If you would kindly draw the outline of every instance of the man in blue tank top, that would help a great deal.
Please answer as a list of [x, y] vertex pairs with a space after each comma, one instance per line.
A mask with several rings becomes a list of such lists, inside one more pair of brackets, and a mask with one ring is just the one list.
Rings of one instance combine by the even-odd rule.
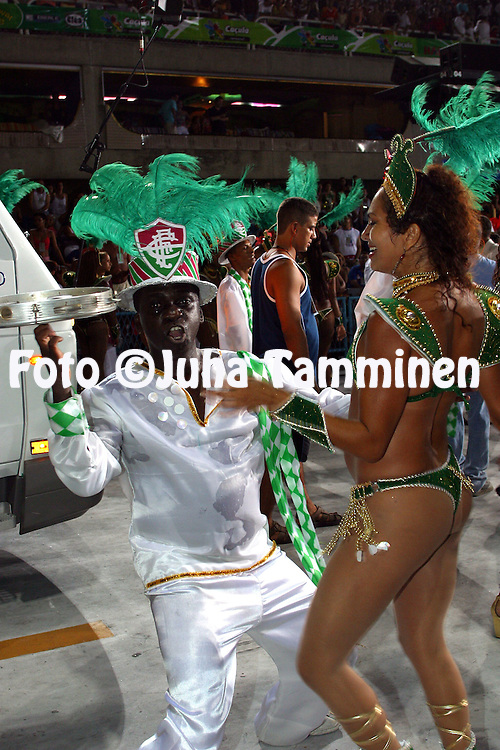
[[[319, 337], [317, 325], [314, 315], [312, 299], [306, 275], [296, 262], [297, 253], [305, 253], [309, 245], [316, 235], [318, 212], [314, 204], [302, 198], [294, 197], [282, 201], [277, 213], [277, 235], [275, 245], [255, 262], [252, 273], [251, 286], [253, 310], [253, 353], [260, 357], [272, 349], [289, 349], [292, 353], [292, 362], [288, 363], [293, 372], [293, 362], [300, 357], [310, 358], [316, 368], [319, 348]], [[286, 529], [272, 520], [271, 515], [274, 504], [274, 498], [266, 473], [261, 488], [261, 510], [269, 518], [271, 538], [279, 543], [290, 542]], [[309, 511], [316, 526], [327, 526], [339, 524], [341, 518], [338, 513], [327, 513], [313, 503], [305, 490]], [[302, 463], [307, 459], [309, 447], [308, 440], [294, 432], [294, 441], [301, 466], [301, 478], [304, 483]]]

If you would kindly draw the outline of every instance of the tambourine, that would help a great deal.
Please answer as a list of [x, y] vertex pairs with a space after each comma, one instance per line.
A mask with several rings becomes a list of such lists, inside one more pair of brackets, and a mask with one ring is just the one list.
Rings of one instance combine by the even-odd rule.
[[0, 328], [30, 325], [36, 325], [64, 320], [93, 317], [113, 311], [117, 307], [112, 295], [112, 290], [108, 288], [80, 287], [81, 288], [54, 289], [0, 297]]

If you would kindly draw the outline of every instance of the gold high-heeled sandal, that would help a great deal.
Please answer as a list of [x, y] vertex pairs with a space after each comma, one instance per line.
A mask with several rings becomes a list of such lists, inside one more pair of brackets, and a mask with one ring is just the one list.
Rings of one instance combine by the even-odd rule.
[[456, 730], [447, 728], [440, 725], [437, 720], [451, 715], [469, 706], [467, 699], [464, 699], [457, 704], [441, 705], [434, 705], [427, 702], [438, 730], [449, 734], [457, 738], [452, 743], [445, 748], [444, 745], [440, 745], [446, 750], [453, 750], [461, 739], [468, 739], [469, 745], [462, 750], [473, 750], [476, 744], [476, 738], [471, 728], [471, 724], [467, 723], [463, 730]]
[[497, 607], [500, 602], [500, 593], [495, 599], [491, 607], [491, 611], [493, 620], [494, 633], [496, 638], [500, 638], [500, 616], [497, 612]]
[[[396, 742], [396, 747], [412, 750], [410, 744], [406, 741], [401, 744], [397, 741], [396, 735], [390, 722], [386, 719], [383, 727], [371, 737], [363, 740], [356, 739], [367, 730], [370, 729], [378, 717], [382, 715], [383, 710], [377, 703], [371, 712], [343, 719], [336, 717], [338, 721], [342, 724], [353, 741], [362, 749], [367, 748], [372, 744], [377, 741], [385, 738], [385, 732], [387, 732], [387, 740], [382, 750], [388, 750], [393, 740]], [[363, 725], [351, 733], [345, 725], [354, 722], [364, 721]]]

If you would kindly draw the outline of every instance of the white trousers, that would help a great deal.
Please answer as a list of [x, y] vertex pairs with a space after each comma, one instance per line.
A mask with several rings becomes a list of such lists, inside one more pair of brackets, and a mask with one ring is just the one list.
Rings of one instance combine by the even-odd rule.
[[241, 636], [246, 633], [268, 652], [278, 668], [279, 680], [268, 692], [255, 719], [257, 738], [271, 745], [293, 745], [305, 739], [310, 731], [322, 723], [328, 710], [322, 700], [306, 686], [297, 673], [295, 664], [297, 651], [308, 608], [316, 588], [303, 572], [278, 549], [268, 562], [252, 571], [224, 577], [179, 580], [163, 587], [163, 593], [151, 596], [151, 605], [168, 679], [167, 713], [154, 735], [142, 744], [140, 750], [217, 750], [222, 742], [224, 727], [232, 702], [236, 673], [236, 647]]

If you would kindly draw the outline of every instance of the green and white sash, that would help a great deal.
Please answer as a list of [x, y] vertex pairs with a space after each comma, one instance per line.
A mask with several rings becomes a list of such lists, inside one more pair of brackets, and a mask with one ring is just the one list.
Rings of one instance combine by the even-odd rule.
[[[325, 567], [324, 561], [314, 525], [308, 511], [302, 483], [299, 476], [300, 467], [292, 437], [292, 432], [289, 425], [271, 420], [268, 410], [261, 408], [258, 414], [262, 442], [271, 483], [280, 513], [307, 575], [317, 585]], [[245, 360], [250, 374], [259, 379], [272, 380], [266, 364], [247, 352], [239, 351], [238, 355]], [[282, 472], [285, 478], [298, 519], [300, 528], [289, 505], [281, 477]]]
[[228, 272], [237, 282], [241, 289], [243, 294], [247, 311], [247, 314], [250, 331], [252, 332], [253, 328], [253, 310], [250, 287], [249, 285], [234, 268], [230, 267]]

